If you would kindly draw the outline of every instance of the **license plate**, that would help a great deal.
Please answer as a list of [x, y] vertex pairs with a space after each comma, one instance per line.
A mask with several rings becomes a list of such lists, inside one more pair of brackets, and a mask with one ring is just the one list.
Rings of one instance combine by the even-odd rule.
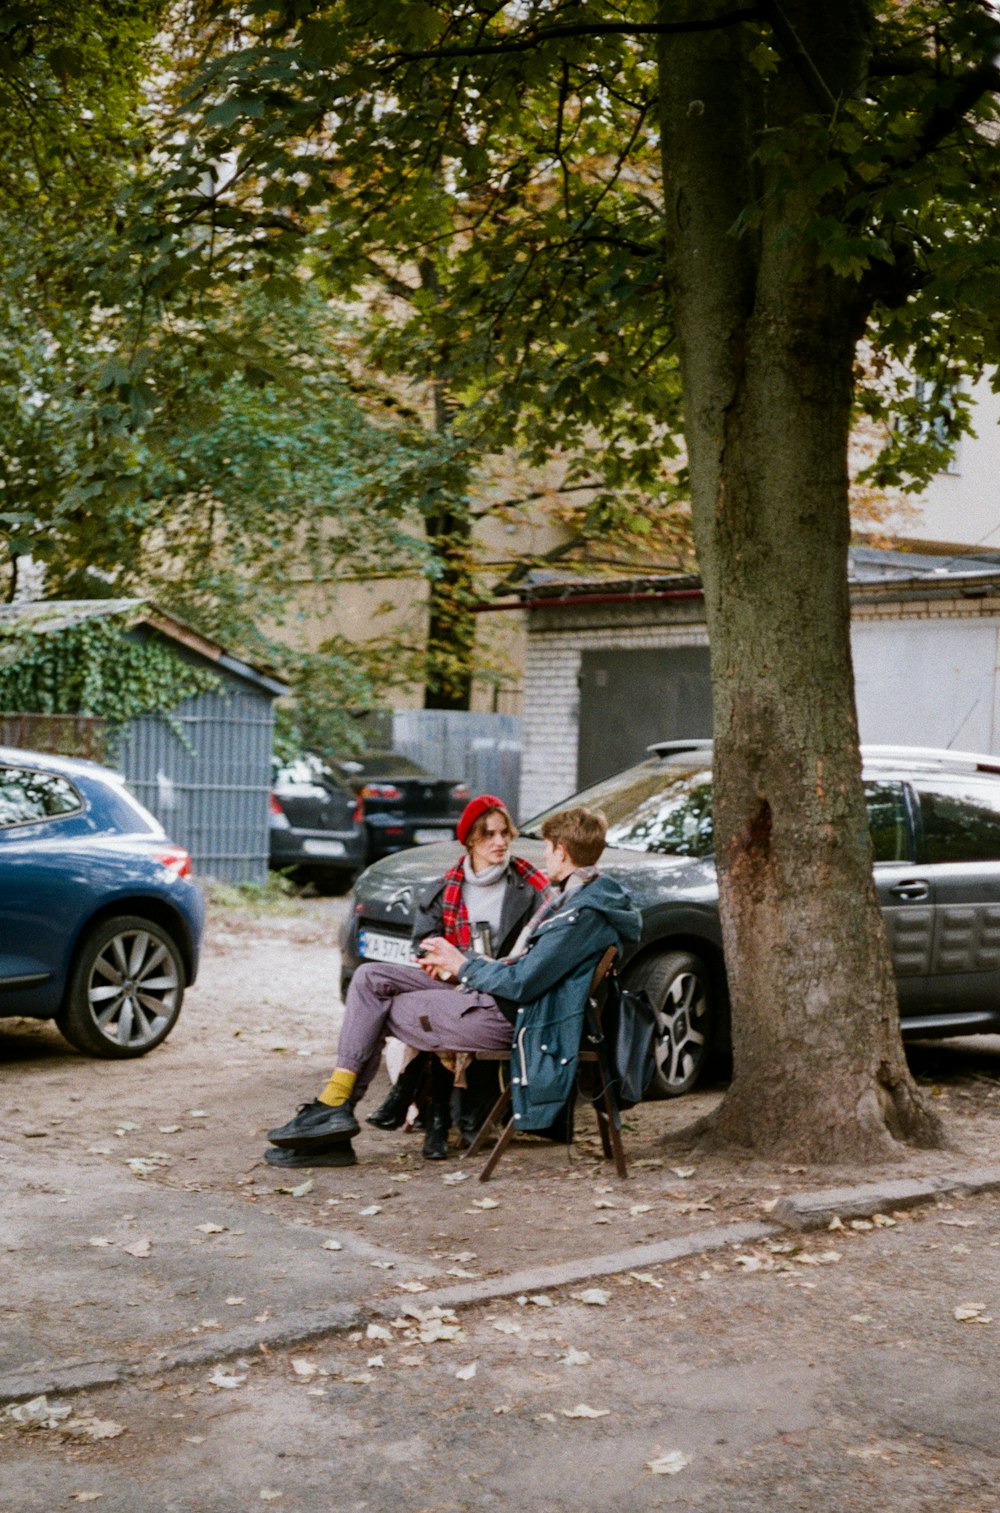
[[345, 855], [345, 846], [343, 842], [334, 840], [324, 840], [306, 839], [303, 843], [303, 852], [309, 855], [327, 857], [341, 857]]
[[453, 828], [419, 828], [414, 831], [414, 844], [426, 844], [453, 839], [454, 833]]
[[359, 950], [362, 957], [368, 960], [405, 964], [414, 964], [416, 960], [411, 942], [408, 938], [384, 934], [380, 932], [362, 928], [358, 935]]

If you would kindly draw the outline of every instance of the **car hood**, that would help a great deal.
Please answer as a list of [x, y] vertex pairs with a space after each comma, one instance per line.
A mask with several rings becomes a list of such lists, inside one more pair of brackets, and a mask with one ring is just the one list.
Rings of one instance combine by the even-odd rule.
[[[660, 855], [610, 847], [602, 856], [597, 867], [602, 874], [615, 878], [627, 889], [635, 906], [644, 909], [678, 897], [690, 902], [711, 902], [718, 896], [714, 859]], [[453, 842], [416, 847], [379, 861], [363, 873], [355, 887], [355, 899], [366, 911], [389, 919], [395, 916], [401, 924], [410, 919], [416, 899], [426, 886], [438, 879], [464, 854]], [[541, 842], [523, 838], [516, 841], [513, 852], [541, 868], [544, 849]]]

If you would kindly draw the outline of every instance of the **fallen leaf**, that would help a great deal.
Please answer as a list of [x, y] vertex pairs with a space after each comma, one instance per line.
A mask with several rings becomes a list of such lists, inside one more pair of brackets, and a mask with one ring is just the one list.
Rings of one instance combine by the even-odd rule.
[[967, 1218], [940, 1218], [936, 1221], [944, 1226], [961, 1227], [972, 1227], [978, 1223], [977, 1219]]
[[492, 1321], [493, 1329], [500, 1333], [510, 1335], [518, 1333], [522, 1331], [522, 1325], [517, 1321], [506, 1319], [499, 1319]]
[[239, 1296], [228, 1296], [225, 1301], [227, 1306], [239, 1306], [245, 1304], [246, 1300], [245, 1297]]
[[462, 1279], [474, 1279], [478, 1278], [479, 1274], [457, 1266], [446, 1269], [446, 1275]]
[[8, 1406], [4, 1411], [8, 1418], [21, 1427], [30, 1429], [37, 1428], [56, 1428], [64, 1420], [72, 1416], [73, 1410], [69, 1405], [49, 1403], [47, 1396], [43, 1394], [26, 1402]]
[[593, 1306], [605, 1306], [611, 1301], [611, 1292], [601, 1288], [589, 1288], [579, 1292], [571, 1294], [573, 1298], [585, 1304]]
[[653, 1474], [674, 1475], [691, 1464], [691, 1457], [680, 1450], [674, 1450], [659, 1456], [647, 1463], [647, 1467]]
[[149, 1238], [144, 1238], [122, 1247], [124, 1252], [136, 1258], [145, 1258], [149, 1257], [151, 1253], [152, 1243]]
[[467, 1381], [472, 1379], [476, 1376], [477, 1370], [477, 1363], [473, 1362], [468, 1365], [457, 1369], [454, 1374], [457, 1380]]
[[221, 1367], [217, 1367], [208, 1379], [209, 1384], [220, 1389], [225, 1389], [229, 1390], [241, 1387], [247, 1380], [247, 1374], [228, 1373]]
[[574, 1347], [569, 1347], [565, 1355], [558, 1358], [560, 1364], [571, 1366], [581, 1366], [590, 1363], [592, 1357], [588, 1352], [579, 1350]]
[[283, 1491], [264, 1488], [259, 1493], [260, 1500], [268, 1501], [268, 1502], [280, 1500], [283, 1496]]
[[316, 1362], [303, 1358], [292, 1358], [290, 1363], [296, 1377], [301, 1380], [310, 1380], [319, 1373], [319, 1367]]
[[295, 1186], [286, 1188], [280, 1188], [276, 1190], [297, 1198], [304, 1196], [313, 1190], [314, 1183], [312, 1178], [307, 1178], [301, 1183]]
[[869, 1231], [873, 1230], [875, 1226], [871, 1220], [863, 1219], [850, 1220], [849, 1228], [854, 1231]]
[[674, 1167], [670, 1169], [678, 1178], [685, 1180], [694, 1176], [696, 1172], [696, 1168], [680, 1167]]
[[104, 1420], [87, 1416], [67, 1420], [63, 1428], [65, 1433], [88, 1438], [94, 1442], [118, 1437], [125, 1432], [126, 1426], [111, 1420]]
[[192, 1118], [199, 1119], [208, 1118], [209, 1116], [208, 1112], [200, 1109], [188, 1110], [188, 1116]]
[[594, 1419], [610, 1415], [611, 1410], [604, 1408], [593, 1408], [586, 1404], [579, 1404], [574, 1408], [560, 1410], [563, 1417], [571, 1419]]
[[654, 1205], [638, 1203], [630, 1206], [629, 1212], [631, 1216], [638, 1216], [652, 1211]]
[[96, 1236], [88, 1238], [88, 1245], [95, 1247], [110, 1247], [113, 1243], [110, 1238], [102, 1236]]
[[553, 1299], [549, 1295], [544, 1294], [522, 1295], [517, 1298], [517, 1302], [522, 1306], [529, 1305], [546, 1308], [555, 1306]]
[[160, 1133], [171, 1134], [179, 1132], [181, 1130], [181, 1126], [174, 1124], [157, 1127]]
[[472, 1200], [472, 1209], [488, 1210], [498, 1208], [500, 1205], [498, 1201], [492, 1198], [486, 1197], [479, 1200]]
[[365, 1385], [369, 1384], [374, 1380], [372, 1372], [368, 1371], [363, 1371], [347, 1375], [341, 1379], [347, 1383], [352, 1384]]
[[462, 1182], [468, 1180], [471, 1174], [467, 1172], [458, 1172], [445, 1175], [442, 1180], [447, 1185], [454, 1185]]
[[981, 1324], [992, 1324], [992, 1318], [986, 1312], [987, 1305], [979, 1303], [970, 1303], [957, 1306], [954, 1310], [954, 1316], [957, 1321], [961, 1322]]
[[367, 1326], [366, 1333], [366, 1337], [371, 1340], [391, 1341], [393, 1337], [391, 1331], [384, 1326], [372, 1323]]
[[385, 1368], [385, 1360], [383, 1355], [379, 1354], [368, 1358], [366, 1364], [368, 1368]]
[[458, 1324], [449, 1322], [439, 1319], [433, 1319], [425, 1322], [416, 1333], [415, 1338], [421, 1343], [432, 1343], [441, 1341], [458, 1340], [465, 1338], [464, 1332]]
[[377, 1260], [370, 1263], [374, 1269], [387, 1270], [394, 1269], [395, 1263], [391, 1261], [381, 1260]]
[[429, 1290], [426, 1284], [422, 1282], [414, 1280], [414, 1281], [401, 1282], [396, 1284], [399, 1289], [411, 1293], [421, 1293]]
[[71, 1500], [81, 1503], [91, 1502], [102, 1498], [104, 1494], [97, 1492], [82, 1492], [71, 1493]]
[[876, 1213], [872, 1215], [872, 1222], [876, 1228], [893, 1227], [896, 1225], [896, 1219], [882, 1213]]
[[630, 1272], [628, 1275], [634, 1280], [661, 1290], [664, 1286], [663, 1282], [648, 1273]]
[[331, 1239], [324, 1242], [321, 1248], [328, 1251], [342, 1251], [344, 1247], [341, 1242]]
[[210, 1222], [206, 1222], [195, 1226], [196, 1231], [206, 1234], [216, 1234], [225, 1232], [226, 1226]]
[[373, 1204], [359, 1210], [360, 1216], [372, 1216], [376, 1215], [382, 1211], [380, 1206], [376, 1204]]

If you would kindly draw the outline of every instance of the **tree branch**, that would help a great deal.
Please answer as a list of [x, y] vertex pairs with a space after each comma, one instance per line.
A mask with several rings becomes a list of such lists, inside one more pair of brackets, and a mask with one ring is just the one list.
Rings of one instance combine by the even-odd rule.
[[699, 33], [723, 29], [746, 22], [763, 20], [758, 4], [737, 8], [718, 17], [696, 21], [635, 23], [630, 22], [570, 23], [530, 28], [523, 36], [489, 42], [393, 53], [383, 61], [389, 65], [464, 57], [495, 56], [528, 52], [547, 42], [564, 39], [600, 38], [613, 35], [627, 37], [656, 37], [665, 35]]

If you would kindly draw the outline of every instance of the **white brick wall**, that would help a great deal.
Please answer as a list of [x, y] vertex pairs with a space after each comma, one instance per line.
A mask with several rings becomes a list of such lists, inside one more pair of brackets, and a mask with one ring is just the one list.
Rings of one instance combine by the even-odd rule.
[[[526, 818], [562, 800], [576, 790], [579, 725], [579, 678], [584, 650], [650, 649], [707, 644], [707, 630], [699, 620], [703, 610], [697, 601], [669, 604], [644, 602], [589, 608], [583, 606], [535, 610], [530, 616], [525, 665], [523, 719], [524, 744], [520, 812]], [[991, 594], [975, 598], [926, 598], [904, 602], [864, 597], [862, 592], [852, 606], [852, 622], [858, 625], [892, 622], [896, 627], [936, 620], [995, 620], [1000, 629], [1000, 597]], [[944, 734], [896, 729], [886, 735], [880, 731], [865, 735], [866, 739], [910, 740], [918, 744], [946, 744], [952, 727]], [[996, 725], [990, 748], [1000, 750], [1000, 695], [998, 691]], [[983, 666], [980, 676], [993, 687], [994, 668]], [[942, 730], [951, 716], [942, 714]], [[876, 702], [885, 702], [886, 695], [880, 693]], [[984, 730], [982, 745], [991, 739]]]
[[654, 649], [708, 644], [705, 626], [696, 624], [627, 626], [622, 624], [589, 628], [580, 623], [586, 612], [568, 610], [555, 613], [575, 622], [564, 629], [530, 631], [525, 666], [523, 721], [524, 746], [521, 781], [520, 813], [526, 818], [570, 795], [577, 788], [577, 761], [579, 726], [579, 680], [582, 653], [586, 650]]

